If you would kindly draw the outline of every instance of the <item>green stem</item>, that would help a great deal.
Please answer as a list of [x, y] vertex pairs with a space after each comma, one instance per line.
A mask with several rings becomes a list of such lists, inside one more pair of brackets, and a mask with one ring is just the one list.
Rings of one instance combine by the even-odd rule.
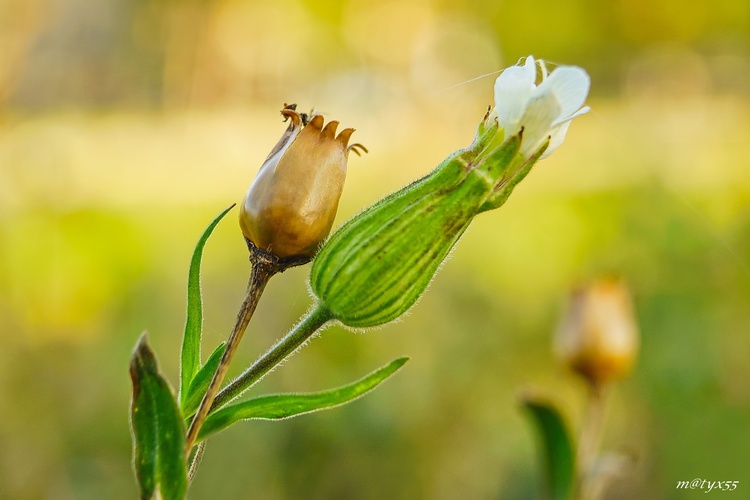
[[214, 411], [239, 396], [253, 385], [282, 361], [292, 354], [316, 332], [332, 319], [330, 311], [317, 304], [288, 334], [278, 341], [273, 347], [257, 360], [238, 377], [216, 395], [210, 411]]
[[202, 460], [205, 449], [206, 441], [201, 441], [198, 445], [195, 453], [189, 466], [188, 471], [188, 478], [191, 483], [193, 479], [198, 467]]

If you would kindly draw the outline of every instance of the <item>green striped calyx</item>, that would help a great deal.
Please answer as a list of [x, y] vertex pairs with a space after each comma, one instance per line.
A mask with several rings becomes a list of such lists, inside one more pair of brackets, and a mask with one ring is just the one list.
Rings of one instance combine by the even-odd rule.
[[546, 143], [528, 159], [519, 154], [523, 131], [505, 140], [503, 131], [488, 114], [483, 121], [471, 146], [453, 153], [428, 175], [377, 202], [346, 223], [325, 242], [314, 260], [310, 275], [310, 286], [319, 306], [328, 310], [333, 318], [350, 328], [365, 328], [381, 325], [394, 320], [410, 309], [424, 292], [440, 266], [476, 214], [502, 205], [518, 182], [525, 176], [546, 147]]

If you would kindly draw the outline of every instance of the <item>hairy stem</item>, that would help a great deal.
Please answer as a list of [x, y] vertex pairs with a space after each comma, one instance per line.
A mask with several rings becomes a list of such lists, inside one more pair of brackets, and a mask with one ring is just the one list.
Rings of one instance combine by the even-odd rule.
[[240, 395], [281, 362], [293, 353], [331, 319], [331, 313], [326, 309], [316, 305], [286, 336], [281, 339], [268, 351], [257, 360], [238, 377], [218, 393], [211, 408], [212, 411], [221, 407]]
[[203, 441], [197, 445], [196, 451], [189, 466], [188, 473], [188, 479], [192, 482], [193, 478], [202, 459], [205, 449], [206, 441]]
[[253, 258], [252, 271], [245, 296], [241, 305], [234, 328], [227, 342], [226, 348], [215, 373], [189, 427], [186, 439], [186, 452], [189, 457], [199, 431], [211, 408], [239, 344], [250, 320], [256, 308], [261, 295], [270, 278], [279, 271], [278, 266], [273, 260], [269, 259]]

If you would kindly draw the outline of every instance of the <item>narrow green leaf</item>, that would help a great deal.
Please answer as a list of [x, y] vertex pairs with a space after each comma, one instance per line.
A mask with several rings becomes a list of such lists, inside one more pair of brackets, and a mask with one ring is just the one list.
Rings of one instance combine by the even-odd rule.
[[202, 399], [219, 364], [227, 344], [223, 341], [213, 352], [209, 357], [206, 362], [195, 375], [192, 381], [182, 404], [182, 410], [185, 417], [187, 418], [193, 415], [196, 411]]
[[525, 396], [522, 402], [536, 428], [544, 457], [546, 478], [549, 489], [550, 497], [555, 500], [568, 500], [572, 498], [575, 478], [575, 459], [573, 445], [566, 425], [560, 413], [552, 404], [532, 396]]
[[324, 409], [328, 409], [348, 403], [369, 392], [397, 371], [407, 362], [409, 358], [403, 357], [397, 359], [373, 372], [361, 379], [350, 384], [335, 389], [315, 393], [267, 395], [227, 406], [209, 415], [198, 436], [199, 441], [219, 431], [240, 420], [255, 419], [277, 420], [291, 417]]
[[207, 227], [196, 244], [190, 263], [187, 291], [187, 315], [182, 345], [180, 377], [180, 400], [181, 406], [185, 407], [185, 400], [191, 383], [200, 367], [200, 357], [203, 315], [201, 290], [200, 285], [200, 271], [203, 252], [206, 242], [219, 222], [235, 205], [233, 204], [218, 215]]
[[187, 489], [187, 469], [185, 455], [185, 426], [175, 398], [169, 385], [159, 372], [155, 355], [148, 345], [145, 332], [141, 337], [131, 358], [130, 372], [133, 388], [131, 407], [131, 427], [134, 443], [134, 468], [139, 487], [140, 499], [145, 500], [153, 498], [157, 487], [164, 500], [183, 500]]

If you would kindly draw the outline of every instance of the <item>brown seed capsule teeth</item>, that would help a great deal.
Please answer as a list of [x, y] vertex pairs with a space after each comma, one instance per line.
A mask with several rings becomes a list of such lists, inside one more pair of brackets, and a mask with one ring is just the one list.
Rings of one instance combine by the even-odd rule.
[[324, 122], [324, 119], [322, 115], [318, 114], [318, 115], [313, 116], [308, 123], [308, 126], [321, 130], [323, 126]]
[[341, 131], [336, 138], [336, 141], [340, 143], [343, 148], [346, 149], [348, 145], [349, 140], [351, 136], [355, 130], [354, 128], [346, 128]]
[[327, 123], [322, 131], [322, 136], [327, 139], [332, 140], [334, 139], [339, 122], [334, 120]]

